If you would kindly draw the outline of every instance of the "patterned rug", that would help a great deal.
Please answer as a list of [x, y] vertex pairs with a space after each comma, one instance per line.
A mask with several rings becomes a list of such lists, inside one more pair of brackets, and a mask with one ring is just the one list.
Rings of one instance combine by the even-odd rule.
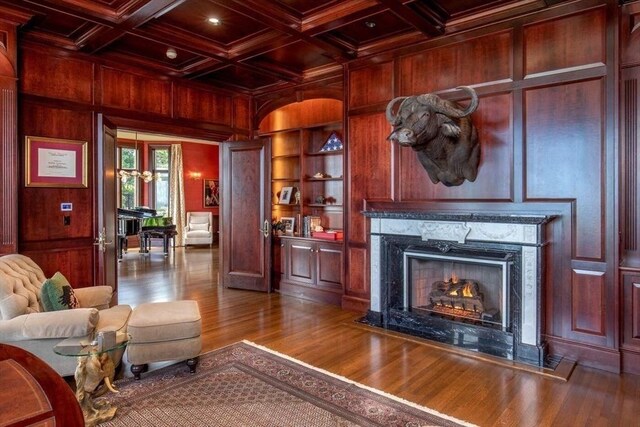
[[115, 383], [120, 392], [104, 397], [118, 408], [115, 418], [102, 426], [249, 426], [253, 427], [348, 426], [471, 426], [466, 423], [321, 370], [246, 341], [201, 355], [196, 374], [190, 374], [186, 364], [178, 363], [142, 375], [142, 379], [125, 378]]

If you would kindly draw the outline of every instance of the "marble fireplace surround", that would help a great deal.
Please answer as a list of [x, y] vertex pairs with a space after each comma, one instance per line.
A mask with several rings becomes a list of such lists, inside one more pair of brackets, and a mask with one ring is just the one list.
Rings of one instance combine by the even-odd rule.
[[[545, 225], [555, 216], [547, 215], [498, 214], [469, 214], [422, 212], [384, 212], [364, 211], [364, 215], [370, 218], [370, 272], [371, 294], [370, 307], [365, 321], [370, 324], [498, 356], [543, 367], [545, 360], [545, 344], [541, 339], [542, 320], [541, 291], [543, 284], [543, 266], [545, 241]], [[389, 308], [387, 302], [392, 299], [392, 287], [402, 280], [403, 249], [416, 249], [436, 253], [470, 256], [488, 251], [503, 253], [511, 260], [509, 325], [499, 330], [436, 318], [432, 319], [417, 318], [407, 311], [400, 311]]]

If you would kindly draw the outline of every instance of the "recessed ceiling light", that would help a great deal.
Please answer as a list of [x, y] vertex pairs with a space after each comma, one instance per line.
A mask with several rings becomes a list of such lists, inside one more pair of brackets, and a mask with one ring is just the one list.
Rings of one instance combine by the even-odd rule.
[[364, 25], [368, 27], [369, 28], [374, 28], [376, 25], [377, 24], [373, 21], [365, 21]]
[[171, 48], [168, 48], [166, 52], [166, 56], [170, 59], [174, 59], [177, 57], [177, 53], [175, 49], [170, 47]]
[[216, 25], [216, 26], [221, 24], [221, 23], [220, 19], [213, 17], [209, 18], [208, 17], [208, 22], [212, 24], [212, 25]]

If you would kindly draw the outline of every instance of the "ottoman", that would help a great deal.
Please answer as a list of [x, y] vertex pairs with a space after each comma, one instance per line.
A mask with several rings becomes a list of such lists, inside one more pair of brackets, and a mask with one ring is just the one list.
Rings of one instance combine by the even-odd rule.
[[171, 360], [186, 360], [191, 372], [194, 373], [198, 362], [198, 356], [202, 348], [201, 335], [201, 318], [197, 302], [190, 300], [149, 303], [141, 304], [134, 309], [129, 320], [128, 328], [129, 340], [127, 347], [127, 359], [131, 366], [131, 371], [136, 379], [140, 379], [140, 374], [145, 370], [147, 363]]

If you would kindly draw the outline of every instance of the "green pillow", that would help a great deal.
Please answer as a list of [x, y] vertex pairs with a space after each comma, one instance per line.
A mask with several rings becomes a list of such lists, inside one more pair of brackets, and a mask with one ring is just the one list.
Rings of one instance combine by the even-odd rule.
[[45, 311], [53, 311], [70, 309], [79, 307], [79, 304], [72, 287], [67, 280], [60, 272], [56, 272], [51, 278], [46, 279], [40, 291], [40, 298]]

